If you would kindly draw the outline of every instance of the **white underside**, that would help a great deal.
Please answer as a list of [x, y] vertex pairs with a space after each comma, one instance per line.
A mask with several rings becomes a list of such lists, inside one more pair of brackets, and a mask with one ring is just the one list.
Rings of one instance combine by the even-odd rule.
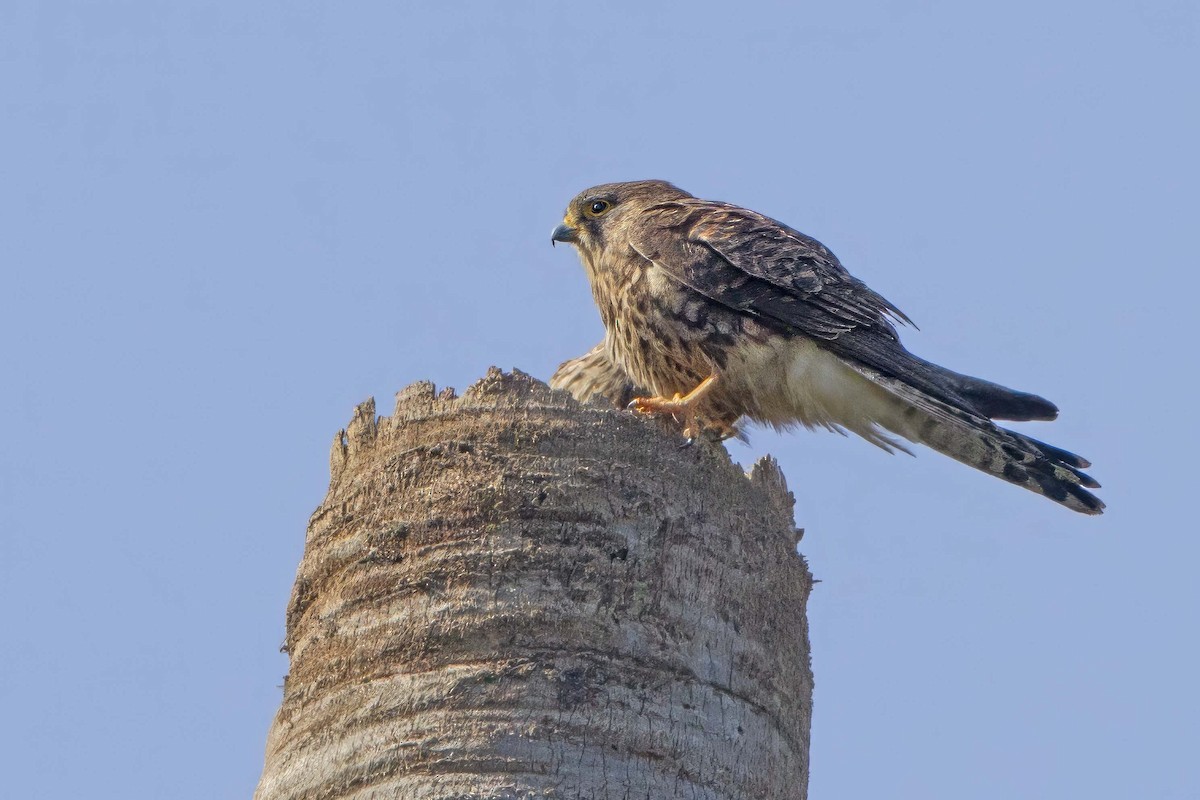
[[915, 441], [903, 414], [908, 405], [847, 365], [836, 356], [810, 340], [797, 338], [771, 340], [763, 344], [741, 349], [741, 358], [728, 364], [723, 376], [733, 385], [743, 387], [759, 402], [751, 418], [781, 428], [800, 423], [806, 427], [852, 432], [887, 450], [897, 449], [908, 452], [906, 448], [884, 433], [884, 429]]

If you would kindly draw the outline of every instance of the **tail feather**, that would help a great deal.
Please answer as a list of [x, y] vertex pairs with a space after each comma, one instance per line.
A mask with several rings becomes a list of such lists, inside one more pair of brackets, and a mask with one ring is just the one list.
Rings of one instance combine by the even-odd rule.
[[1048, 456], [1063, 463], [1078, 469], [1085, 469], [1091, 467], [1091, 462], [1084, 458], [1071, 452], [1021, 434], [1013, 434], [1020, 436]]
[[1057, 466], [1070, 472], [1075, 476], [1081, 486], [1089, 488], [1100, 488], [1100, 484], [1089, 475], [1082, 471], [1082, 467], [1090, 466], [1089, 462], [1074, 454], [1039, 441], [1030, 437], [1006, 429], [998, 428], [1024, 444], [1029, 449], [1035, 452], [1039, 452], [1051, 462], [1057, 462]]
[[959, 408], [897, 378], [881, 374], [862, 365], [851, 365], [860, 373], [901, 401], [890, 416], [878, 420], [879, 424], [900, 436], [925, 445], [963, 463], [1044, 496], [1075, 511], [1086, 514], [1100, 514], [1106, 505], [1087, 489], [1100, 487], [1095, 480], [1080, 470], [1090, 465], [1086, 460], [1074, 454], [1023, 435], [997, 426], [984, 416]]

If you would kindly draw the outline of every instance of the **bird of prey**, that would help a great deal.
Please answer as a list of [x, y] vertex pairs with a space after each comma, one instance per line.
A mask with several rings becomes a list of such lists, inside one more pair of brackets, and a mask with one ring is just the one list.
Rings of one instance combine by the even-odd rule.
[[856, 433], [884, 450], [908, 450], [890, 434], [928, 446], [963, 463], [1040, 494], [1080, 513], [1100, 514], [1105, 505], [1087, 489], [1100, 485], [1083, 471], [1090, 463], [1070, 452], [995, 425], [992, 420], [1050, 420], [1057, 416], [1057, 406], [1040, 397], [951, 371], [909, 353], [901, 343], [895, 324], [912, 323], [898, 308], [848, 273], [831, 251], [816, 240], [759, 213], [727, 203], [701, 200], [665, 181], [651, 180], [598, 185], [575, 196], [551, 239], [577, 247], [606, 331], [603, 342], [584, 356], [562, 364], [550, 382], [584, 400], [596, 393], [645, 413], [668, 414], [683, 422], [688, 442], [702, 432], [724, 437], [735, 433], [742, 417], [782, 429], [795, 425]]

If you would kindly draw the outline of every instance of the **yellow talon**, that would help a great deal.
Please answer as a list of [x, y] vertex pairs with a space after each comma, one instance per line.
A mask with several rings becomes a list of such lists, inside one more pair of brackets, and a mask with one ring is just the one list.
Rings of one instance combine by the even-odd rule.
[[690, 442], [696, 438], [700, 431], [696, 415], [695, 407], [699, 402], [711, 389], [717, 380], [716, 374], [709, 376], [686, 395], [676, 394], [669, 400], [662, 397], [635, 397], [629, 406], [642, 414], [670, 413], [677, 421], [681, 415], [684, 422], [683, 434]]

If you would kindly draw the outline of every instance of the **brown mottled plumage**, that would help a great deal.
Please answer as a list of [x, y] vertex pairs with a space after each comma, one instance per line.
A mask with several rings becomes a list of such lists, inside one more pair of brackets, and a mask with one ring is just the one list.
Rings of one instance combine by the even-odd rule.
[[991, 419], [1053, 420], [1058, 408], [1043, 398], [956, 373], [915, 357], [901, 345], [894, 323], [909, 321], [900, 310], [848, 273], [830, 251], [815, 240], [761, 214], [724, 203], [701, 200], [661, 180], [597, 185], [574, 198], [551, 239], [577, 246], [606, 330], [604, 342], [582, 357], [563, 363], [550, 383], [583, 399], [598, 393], [621, 405], [640, 387], [656, 396], [633, 399], [638, 410], [669, 413], [683, 419], [688, 437], [704, 428], [728, 436], [741, 417], [783, 428], [794, 424], [850, 431], [887, 450], [906, 449], [884, 431], [926, 445], [964, 463], [1040, 494], [1081, 513], [1100, 514], [1105, 504], [1085, 489], [1099, 485], [1082, 471], [1089, 463], [1078, 456], [992, 424]]
[[605, 343], [601, 342], [584, 355], [564, 362], [559, 366], [551, 380], [553, 388], [566, 390], [579, 400], [587, 400], [598, 395], [620, 408], [626, 408], [638, 395], [646, 393], [633, 384], [628, 377], [607, 355]]

